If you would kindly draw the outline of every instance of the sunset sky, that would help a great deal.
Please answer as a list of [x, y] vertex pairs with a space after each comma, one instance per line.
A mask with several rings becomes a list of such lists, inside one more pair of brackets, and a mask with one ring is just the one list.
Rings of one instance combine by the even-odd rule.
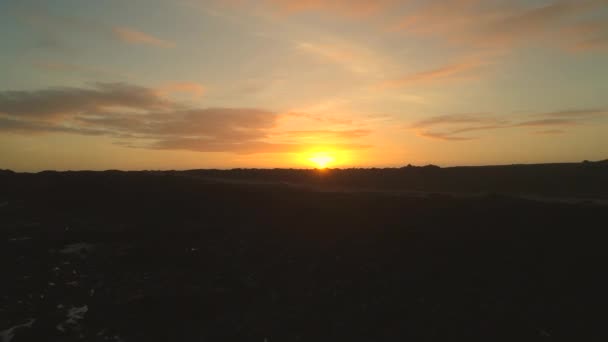
[[255, 167], [315, 167], [313, 160], [324, 160], [331, 167], [378, 167], [433, 163], [441, 166], [575, 161], [608, 159], [608, 0], [547, 1], [449, 0], [442, 1], [416, 0], [152, 0], [56, 1], [2, 0], [0, 10], [0, 168], [27, 171], [50, 169], [173, 169]]

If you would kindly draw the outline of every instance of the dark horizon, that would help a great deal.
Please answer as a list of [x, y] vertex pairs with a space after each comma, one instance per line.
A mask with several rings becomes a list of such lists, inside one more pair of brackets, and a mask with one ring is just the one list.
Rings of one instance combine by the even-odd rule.
[[262, 168], [250, 167], [216, 168], [173, 169], [171, 168], [163, 169], [75, 169], [47, 169], [36, 171], [16, 171], [9, 168], [4, 169], [0, 167], [0, 171], [8, 171], [18, 173], [64, 172], [98, 172], [115, 171], [128, 172], [151, 171], [196, 171], [200, 170], [204, 171], [209, 170], [229, 171], [234, 170], [323, 170], [358, 170], [381, 169], [401, 169], [409, 166], [418, 168], [425, 167], [438, 167], [442, 169], [461, 168], [507, 167], [510, 166], [533, 166], [556, 165], [566, 165], [590, 163], [608, 163], [608, 157], [607, 159], [574, 161], [547, 162], [537, 163], [518, 163], [496, 164], [486, 164], [474, 165], [470, 164], [464, 165], [438, 165], [434, 163], [417, 165], [406, 163], [401, 165], [389, 166], [336, 167], [326, 167], [322, 168], [316, 167], [307, 168], [285, 167], [266, 167]]

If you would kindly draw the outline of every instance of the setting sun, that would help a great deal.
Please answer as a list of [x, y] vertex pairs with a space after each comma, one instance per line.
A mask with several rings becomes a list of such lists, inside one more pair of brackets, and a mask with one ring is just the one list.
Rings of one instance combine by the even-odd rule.
[[335, 158], [332, 156], [326, 153], [317, 153], [310, 157], [309, 160], [310, 161], [315, 164], [317, 168], [325, 168], [330, 164], [334, 162], [335, 162]]

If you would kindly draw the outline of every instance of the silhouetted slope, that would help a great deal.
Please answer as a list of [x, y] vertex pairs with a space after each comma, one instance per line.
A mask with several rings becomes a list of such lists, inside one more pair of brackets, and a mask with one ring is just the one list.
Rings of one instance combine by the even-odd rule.
[[[608, 161], [592, 162], [551, 164], [440, 168], [435, 166], [393, 168], [308, 170], [302, 169], [249, 169], [170, 171], [149, 171], [129, 172], [130, 175], [144, 174], [157, 176], [178, 175], [199, 178], [208, 182], [223, 180], [258, 182], [319, 186], [329, 189], [364, 189], [411, 190], [433, 192], [521, 194], [579, 198], [595, 198], [608, 199]], [[52, 181], [68, 175], [72, 178], [95, 177], [95, 172], [86, 171], [65, 173], [49, 171], [39, 173], [40, 177], [35, 177], [31, 174], [17, 174], [7, 171], [0, 174], [0, 185], [11, 188], [12, 180], [4, 177], [17, 176], [19, 180], [31, 180], [35, 182], [44, 182], [46, 177]], [[111, 170], [103, 172], [104, 176], [118, 176], [124, 172]]]

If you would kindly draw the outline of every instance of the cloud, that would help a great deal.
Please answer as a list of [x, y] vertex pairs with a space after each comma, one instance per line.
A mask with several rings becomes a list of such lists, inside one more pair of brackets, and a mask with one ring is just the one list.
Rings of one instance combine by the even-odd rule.
[[360, 129], [356, 129], [352, 130], [312, 130], [292, 131], [288, 131], [283, 134], [293, 137], [304, 138], [313, 138], [315, 139], [324, 138], [356, 139], [369, 135], [371, 132], [370, 130]]
[[[395, 3], [395, 0], [264, 0], [263, 3], [272, 8], [278, 13], [284, 15], [289, 15], [312, 12], [329, 14], [343, 17], [356, 18], [361, 18], [373, 16], [385, 10]], [[248, 1], [237, 1], [241, 3], [248, 3]], [[229, 1], [235, 4], [235, 0]], [[252, 3], [260, 4], [256, 1]]]
[[437, 116], [422, 120], [417, 122], [412, 125], [413, 128], [421, 128], [444, 124], [484, 124], [489, 122], [496, 123], [497, 119], [490, 117], [486, 117], [482, 114], [453, 114], [449, 115], [445, 115]]
[[[147, 148], [160, 149], [168, 149], [172, 150], [179, 149], [189, 150], [201, 152], [223, 152], [228, 151], [240, 154], [275, 153], [293, 153], [304, 152], [310, 148], [309, 144], [293, 143], [274, 143], [259, 141], [248, 142], [234, 141], [223, 142], [197, 138], [181, 138], [179, 139], [169, 139], [161, 140], [151, 145], [146, 146]], [[360, 144], [331, 144], [323, 146], [332, 150], [353, 150], [366, 149], [372, 146]]]
[[124, 27], [113, 27], [112, 30], [113, 35], [120, 40], [127, 43], [145, 45], [153, 46], [163, 48], [172, 48], [176, 45], [172, 42], [158, 38], [149, 34], [136, 30], [132, 28]]
[[293, 144], [280, 144], [256, 141], [219, 141], [210, 139], [194, 138], [172, 138], [160, 140], [146, 147], [156, 149], [181, 150], [188, 150], [202, 152], [223, 152], [228, 151], [241, 154], [249, 154], [258, 153], [263, 150], [266, 153], [285, 153], [297, 151], [300, 146]]
[[594, 119], [602, 118], [601, 114], [608, 113], [607, 111], [596, 109], [576, 109], [563, 111], [536, 113], [516, 116], [508, 118], [491, 114], [456, 114], [435, 116], [411, 124], [409, 128], [415, 131], [417, 135], [424, 137], [436, 139], [456, 141], [464, 141], [479, 138], [471, 136], [464, 136], [463, 133], [465, 133], [503, 129], [532, 128], [543, 128], [547, 127], [549, 129], [537, 131], [538, 134], [551, 134], [564, 133], [563, 129], [552, 129], [552, 127], [560, 127], [565, 128], [584, 124], [588, 121]]
[[576, 121], [572, 120], [556, 119], [544, 119], [540, 120], [535, 120], [520, 122], [513, 125], [515, 127], [520, 127], [541, 126], [568, 126], [575, 125]]
[[608, 29], [605, 29], [601, 34], [601, 35], [589, 37], [581, 40], [567, 47], [576, 52], [579, 51], [604, 51], [608, 49]]
[[591, 117], [608, 116], [608, 109], [601, 109], [596, 108], [592, 109], [579, 109], [559, 111], [540, 113], [536, 116], [556, 117], [560, 117], [561, 118], [565, 117], [572, 118], [582, 118]]
[[[478, 47], [505, 48], [534, 41], [584, 50], [595, 45], [605, 44], [599, 37], [605, 37], [608, 29], [601, 25], [593, 25], [593, 14], [602, 9], [606, 9], [608, 3], [604, 0], [570, 0], [552, 1], [538, 5], [531, 2], [464, 0], [445, 0], [447, 1], [424, 2], [408, 13], [391, 28], [395, 30], [419, 35], [440, 37], [450, 42], [470, 45]], [[568, 34], [557, 34], [561, 32]]]
[[[468, 137], [460, 135], [462, 133], [476, 131], [490, 130], [495, 129], [509, 127], [510, 122], [492, 116], [481, 114], [454, 114], [450, 115], [444, 115], [432, 117], [412, 124], [410, 128], [414, 129], [419, 136], [435, 139], [455, 141], [464, 141], [476, 139], [476, 137]], [[442, 128], [442, 131], [436, 131], [437, 127]]]
[[190, 0], [190, 5], [207, 5], [203, 8], [207, 14], [218, 17], [235, 19], [233, 17], [213, 8], [207, 8], [210, 2], [220, 5], [229, 10], [235, 9], [248, 11], [252, 13], [257, 13], [270, 14], [280, 17], [285, 17], [303, 14], [318, 14], [332, 17], [333, 18], [342, 18], [354, 20], [368, 19], [386, 12], [390, 8], [399, 3], [399, 0], [216, 0], [212, 1]]
[[380, 88], [392, 88], [440, 82], [476, 78], [481, 66], [486, 63], [483, 63], [479, 60], [470, 60], [446, 65], [434, 69], [421, 71], [399, 78], [386, 81], [379, 85]]
[[562, 134], [567, 133], [563, 130], [552, 129], [548, 130], [543, 130], [534, 132], [535, 134], [544, 135]]
[[[296, 140], [270, 138], [281, 114], [275, 112], [253, 108], [202, 108], [190, 107], [169, 99], [156, 89], [121, 83], [95, 84], [87, 88], [57, 88], [32, 91], [10, 91], [0, 92], [0, 131], [18, 134], [67, 133], [86, 135], [103, 135], [123, 140], [118, 143], [124, 146], [155, 149], [181, 149], [209, 152], [261, 153], [302, 151], [307, 145]], [[343, 139], [355, 139], [368, 134], [362, 130], [340, 131], [317, 131], [313, 134], [332, 136]], [[331, 145], [341, 149], [366, 149], [366, 145], [348, 143]], [[297, 138], [300, 132], [287, 137]]]
[[0, 132], [28, 134], [59, 133], [73, 133], [85, 135], [102, 135], [107, 133], [105, 131], [92, 129], [80, 128], [73, 128], [68, 126], [64, 126], [42, 121], [22, 120], [6, 117], [0, 117]]
[[374, 56], [372, 52], [360, 47], [356, 47], [351, 44], [342, 42], [340, 43], [336, 42], [329, 44], [324, 44], [309, 42], [297, 42], [295, 48], [311, 55], [332, 63], [337, 64], [354, 73], [363, 74], [376, 74], [380, 73], [383, 67], [378, 57]]
[[334, 124], [352, 124], [354, 120], [341, 118], [332, 117], [325, 115], [317, 114], [302, 112], [289, 112], [282, 115], [285, 117], [289, 117], [305, 119], [321, 123]]
[[145, 114], [106, 113], [103, 115], [79, 116], [75, 118], [80, 123], [86, 126], [101, 127], [115, 132], [136, 134], [145, 137], [161, 137], [168, 136], [191, 137], [220, 137], [228, 139], [239, 139], [248, 140], [264, 138], [266, 135], [264, 130], [274, 127], [277, 115], [272, 112], [257, 109], [239, 108], [207, 108], [203, 109], [188, 109], [182, 110], [176, 109], [163, 112], [149, 112]]
[[175, 93], [184, 93], [189, 94], [195, 97], [199, 97], [203, 96], [206, 90], [205, 87], [200, 84], [193, 82], [175, 82], [171, 83], [168, 83], [158, 88], [157, 91], [162, 95], [169, 95]]
[[46, 118], [53, 118], [74, 115], [81, 113], [88, 113], [101, 112], [109, 108], [116, 107], [149, 110], [157, 110], [166, 108], [172, 104], [156, 94], [154, 90], [142, 87], [121, 83], [97, 83], [91, 88], [79, 88], [63, 87], [34, 91], [10, 91], [0, 92], [0, 113], [5, 113], [12, 116]]
[[473, 140], [476, 138], [466, 137], [454, 136], [447, 133], [432, 132], [426, 131], [419, 131], [421, 132], [417, 132], [417, 135], [428, 138], [433, 139], [452, 141], [466, 141]]

